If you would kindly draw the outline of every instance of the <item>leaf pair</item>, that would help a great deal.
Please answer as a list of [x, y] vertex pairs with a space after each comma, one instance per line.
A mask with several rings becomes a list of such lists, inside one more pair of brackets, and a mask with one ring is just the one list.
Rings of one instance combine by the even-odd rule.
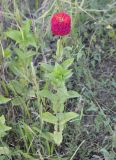
[[64, 85], [64, 88], [59, 88], [57, 91], [57, 93], [52, 93], [52, 92], [48, 90], [44, 90], [46, 89], [40, 91], [39, 94], [39, 96], [47, 98], [50, 100], [53, 106], [53, 108], [52, 108], [55, 113], [57, 113], [57, 111], [59, 112], [63, 112], [64, 110], [64, 104], [67, 99], [73, 98], [80, 97], [80, 94], [78, 92], [74, 91], [70, 90], [72, 91], [67, 91]]
[[64, 127], [65, 123], [66, 123], [72, 119], [73, 119], [79, 116], [77, 113], [71, 112], [61, 113], [57, 113], [57, 115], [55, 116], [52, 114], [48, 112], [44, 112], [42, 117], [43, 119], [43, 121], [54, 124], [54, 133], [52, 134], [54, 141], [57, 145], [60, 145], [62, 141], [63, 137], [62, 138], [62, 134]]
[[43, 117], [42, 115], [43, 121], [49, 122], [47, 123], [58, 124], [58, 123], [62, 125], [63, 125], [67, 122], [79, 116], [77, 113], [73, 112], [59, 113], [55, 116], [52, 114], [48, 112], [44, 112], [46, 113], [43, 113]]

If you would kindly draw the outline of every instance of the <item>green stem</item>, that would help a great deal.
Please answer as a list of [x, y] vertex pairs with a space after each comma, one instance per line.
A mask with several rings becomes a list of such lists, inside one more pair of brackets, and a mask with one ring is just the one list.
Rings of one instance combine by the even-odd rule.
[[39, 7], [39, 0], [35, 0], [35, 5], [36, 11]]
[[57, 45], [56, 57], [56, 61], [57, 63], [61, 61], [63, 57], [63, 42], [61, 36], [59, 40], [58, 38]]
[[36, 74], [33, 64], [31, 62], [32, 73], [33, 81], [35, 88], [37, 99], [39, 109], [40, 121], [40, 126], [42, 131], [43, 124], [42, 115], [43, 111], [41, 102], [39, 101], [41, 100], [39, 96], [39, 84], [37, 83]]
[[57, 0], [57, 3], [59, 12], [63, 10], [62, 3], [60, 0]]
[[83, 144], [85, 141], [84, 139], [75, 151], [71, 158], [69, 159], [72, 160], [73, 160], [77, 152]]

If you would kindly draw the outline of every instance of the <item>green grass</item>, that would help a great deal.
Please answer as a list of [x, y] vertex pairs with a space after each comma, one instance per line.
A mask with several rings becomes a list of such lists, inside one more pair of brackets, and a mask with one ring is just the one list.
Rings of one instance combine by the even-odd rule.
[[[72, 0], [61, 0], [57, 1], [53, 0], [45, 0], [41, 6], [40, 0], [31, 1], [24, 0], [24, 2], [16, 0], [12, 1], [2, 0], [0, 3], [0, 81], [0, 95], [1, 95], [12, 100], [0, 98], [0, 116], [4, 115], [6, 120], [6, 126], [13, 127], [5, 136], [0, 139], [0, 160], [14, 160], [12, 159], [21, 160], [50, 160], [98, 160], [102, 159], [109, 160], [115, 160], [116, 154], [116, 104], [115, 97], [116, 81], [115, 82], [116, 63], [116, 4], [115, 0], [84, 0], [80, 1]], [[74, 58], [74, 61], [71, 67], [73, 74], [66, 83], [68, 90], [75, 90], [82, 96], [79, 98], [69, 99], [65, 105], [65, 111], [70, 112], [75, 112], [79, 114], [81, 118], [79, 119], [69, 121], [66, 125], [63, 132], [63, 142], [59, 147], [50, 141], [50, 135], [46, 134], [46, 131], [53, 131], [53, 126], [46, 123], [44, 129], [44, 133], [41, 134], [42, 123], [40, 118], [43, 111], [50, 111], [51, 102], [45, 98], [41, 98], [37, 95], [42, 88], [45, 81], [44, 72], [40, 67], [41, 62], [54, 64], [54, 57], [58, 38], [53, 37], [50, 31], [50, 18], [52, 14], [62, 9], [68, 12], [72, 18], [72, 30], [70, 35], [65, 40], [65, 45], [64, 50], [65, 58]], [[21, 50], [19, 50], [19, 45], [9, 38], [7, 37], [14, 36], [18, 42], [21, 39], [15, 31], [17, 28], [21, 31], [25, 30], [29, 36], [26, 40], [21, 42]], [[27, 19], [32, 19], [31, 30], [29, 28], [29, 23], [25, 26], [26, 30], [22, 27]], [[6, 147], [6, 153], [1, 153], [3, 152], [1, 147]], [[29, 44], [33, 45], [29, 49], [26, 48]], [[12, 35], [8, 34], [13, 30]], [[9, 102], [3, 104], [3, 101]], [[37, 8], [38, 4], [41, 8]], [[46, 82], [46, 88], [48, 87]]]

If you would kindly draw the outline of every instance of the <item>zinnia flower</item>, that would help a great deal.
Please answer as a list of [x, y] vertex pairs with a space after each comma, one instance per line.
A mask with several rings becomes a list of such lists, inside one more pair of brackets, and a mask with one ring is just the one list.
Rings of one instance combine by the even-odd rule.
[[58, 12], [60, 13], [56, 13], [52, 16], [51, 21], [51, 30], [54, 35], [56, 35], [63, 36], [69, 34], [71, 29], [71, 18], [67, 13], [63, 12]]

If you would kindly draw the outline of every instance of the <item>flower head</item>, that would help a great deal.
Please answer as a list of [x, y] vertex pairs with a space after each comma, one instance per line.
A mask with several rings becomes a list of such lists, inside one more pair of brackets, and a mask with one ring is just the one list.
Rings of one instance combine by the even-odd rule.
[[60, 13], [56, 13], [52, 16], [51, 21], [51, 30], [54, 35], [56, 35], [63, 36], [69, 34], [71, 29], [71, 18], [67, 13], [63, 12], [58, 12]]

